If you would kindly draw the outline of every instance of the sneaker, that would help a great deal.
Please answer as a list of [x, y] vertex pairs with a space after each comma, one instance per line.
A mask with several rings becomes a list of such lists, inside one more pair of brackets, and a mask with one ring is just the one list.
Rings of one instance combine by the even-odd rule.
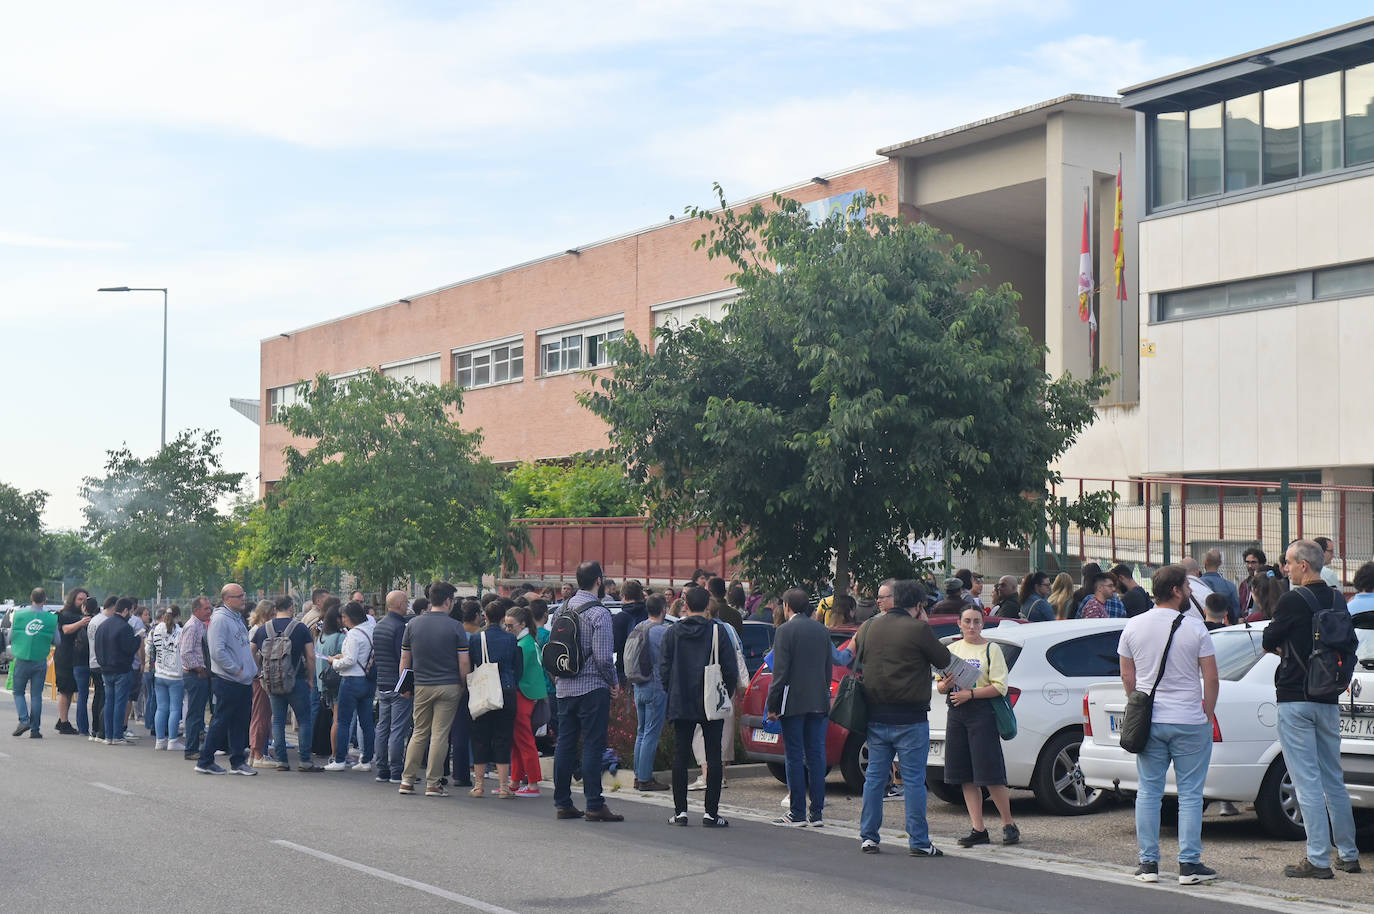
[[101, 739], [93, 734], [88, 734], [88, 741], [95, 742], [101, 741]]
[[824, 827], [823, 817], [819, 815], [808, 818], [808, 827], [815, 828], [820, 828]]
[[884, 801], [894, 801], [904, 798], [904, 789], [899, 785], [895, 784], [891, 784], [885, 789]]
[[313, 773], [323, 772], [324, 768], [313, 763], [313, 762], [305, 762], [299, 765], [297, 769], [298, 772]]
[[689, 818], [686, 811], [676, 813], [668, 820], [668, 824], [681, 827], [687, 827], [689, 824]]
[[861, 852], [865, 854], [876, 854], [880, 853], [880, 847], [878, 842], [870, 839], [864, 839], [861, 844]]
[[278, 763], [275, 759], [263, 756], [251, 762], [251, 767], [256, 768], [276, 768]]
[[77, 735], [79, 731], [71, 724], [65, 721], [59, 721], [55, 728], [57, 733], [65, 735]]
[[13, 732], [12, 736], [18, 737], [28, 732], [30, 728], [27, 723], [22, 723], [17, 726]]
[[232, 773], [245, 776], [254, 776], [258, 773], [256, 768], [246, 764], [242, 764], [231, 769]]
[[688, 791], [700, 791], [706, 789], [706, 782], [704, 778], [698, 777], [697, 779], [688, 785]]
[[986, 845], [990, 844], [990, 838], [987, 829], [979, 830], [972, 830], [968, 835], [962, 838], [958, 839], [957, 843], [961, 847], [967, 848], [979, 845]]
[[291, 770], [291, 766], [285, 762], [280, 762], [275, 765], [275, 770], [284, 772], [288, 772]]
[[718, 814], [714, 817], [708, 814], [703, 815], [702, 826], [708, 828], [724, 828], [729, 826], [728, 820]]
[[1194, 885], [1213, 881], [1218, 876], [1216, 871], [1198, 862], [1199, 863], [1180, 863], [1178, 881], [1179, 885]]
[[772, 821], [772, 825], [780, 827], [786, 827], [793, 828], [806, 827], [807, 823], [804, 819], [794, 818], [790, 811], [782, 816]]
[[1157, 862], [1141, 862], [1135, 871], [1134, 878], [1138, 881], [1146, 883], [1157, 883], [1159, 879], [1159, 871]]
[[39, 739], [43, 738], [42, 733], [38, 730], [35, 729], [30, 732], [29, 737], [32, 739]]
[[413, 783], [409, 783], [402, 781], [397, 792], [402, 795], [412, 795], [415, 793]]
[[1003, 827], [1003, 845], [1012, 845], [1019, 844], [1020, 840], [1020, 834], [1019, 827], [1014, 823]]
[[402, 783], [401, 777], [397, 776], [391, 778], [390, 781], [391, 784], [396, 784], [398, 785]]
[[785, 809], [790, 809], [791, 805], [790, 795], [784, 795], [780, 802], [780, 806]]
[[379, 773], [374, 780], [379, 783], [389, 783], [390, 779], [389, 775]]
[[1219, 801], [1218, 806], [1218, 815], [1224, 817], [1231, 817], [1240, 815], [1241, 811], [1232, 801]]
[[1334, 878], [1334, 873], [1330, 867], [1324, 867], [1320, 868], [1313, 865], [1307, 857], [1303, 857], [1296, 865], [1292, 865], [1284, 867], [1284, 876], [1291, 878], [1303, 878], [1328, 879]]
[[120, 739], [106, 740], [104, 744], [114, 746], [125, 746], [129, 745], [128, 739]]
[[165, 739], [157, 739], [155, 742], [155, 751], [165, 751], [167, 747], [167, 742], [169, 742]]
[[365, 773], [373, 771], [373, 765], [369, 762], [362, 762], [352, 767], [352, 771]]
[[166, 751], [185, 751], [186, 747], [184, 741], [179, 739], [169, 741], [166, 747]]
[[425, 797], [448, 797], [449, 795], [448, 791], [443, 787], [437, 787], [427, 788], [425, 792]]
[[126, 729], [124, 735], [124, 739], [131, 741], [142, 738], [135, 734], [131, 731]]
[[1338, 858], [1334, 863], [1334, 868], [1347, 873], [1356, 874], [1362, 872], [1358, 858], [1353, 860], [1346, 860]]
[[198, 763], [195, 767], [195, 772], [210, 775], [222, 775], [227, 774], [226, 769], [212, 762], [207, 765], [203, 766]]
[[910, 847], [908, 855], [914, 857], [939, 857], [944, 856], [943, 852], [932, 844], [924, 847]]
[[326, 772], [334, 772], [347, 770], [347, 766], [346, 763], [337, 761], [331, 761], [323, 767]]
[[521, 798], [538, 798], [542, 795], [539, 787], [525, 786], [514, 791], [514, 796]]

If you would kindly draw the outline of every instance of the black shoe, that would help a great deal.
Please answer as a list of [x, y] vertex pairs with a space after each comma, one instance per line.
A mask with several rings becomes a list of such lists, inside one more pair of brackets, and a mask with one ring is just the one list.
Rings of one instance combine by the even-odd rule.
[[981, 830], [971, 830], [970, 834], [962, 838], [958, 839], [957, 844], [962, 847], [967, 848], [978, 845], [986, 845], [990, 844], [990, 838], [986, 829]]
[[1333, 864], [1335, 869], [1348, 873], [1357, 874], [1362, 872], [1358, 858], [1351, 860], [1345, 860], [1338, 857]]
[[1020, 840], [1020, 834], [1019, 827], [1014, 823], [1003, 827], [1003, 845], [1012, 845], [1019, 844]]
[[1199, 863], [1180, 863], [1178, 881], [1179, 885], [1194, 885], [1213, 881], [1218, 876], [1216, 871], [1198, 862]]
[[1138, 881], [1149, 883], [1157, 883], [1159, 870], [1157, 862], [1141, 862], [1134, 874], [1134, 878]]
[[1313, 865], [1308, 858], [1304, 857], [1295, 865], [1285, 866], [1284, 875], [1290, 878], [1312, 878], [1325, 880], [1334, 878], [1334, 873], [1330, 867], [1319, 868]]
[[944, 856], [942, 852], [932, 844], [924, 847], [913, 847], [909, 848], [908, 855], [912, 857], [939, 857]]
[[55, 729], [57, 733], [65, 735], [78, 735], [77, 729], [68, 722], [64, 721], [59, 721], [56, 726]]
[[28, 732], [30, 728], [28, 724], [19, 724], [13, 732], [12, 736], [18, 737]]
[[668, 786], [652, 778], [646, 781], [636, 781], [635, 789], [644, 792], [664, 791], [668, 789]]
[[33, 730], [29, 735], [31, 739], [42, 739], [42, 734], [37, 730]]
[[624, 816], [620, 814], [616, 814], [610, 811], [605, 805], [595, 810], [588, 810], [584, 815], [585, 820], [591, 822], [620, 822], [624, 821]]
[[585, 814], [581, 809], [570, 807], [557, 809], [556, 814], [556, 819], [563, 820], [584, 818]]
[[670, 819], [668, 824], [681, 827], [687, 827], [689, 824], [689, 818], [687, 812], [684, 811], [675, 813]]
[[727, 820], [719, 815], [713, 816], [707, 814], [703, 816], [702, 825], [707, 828], [727, 828], [729, 824]]

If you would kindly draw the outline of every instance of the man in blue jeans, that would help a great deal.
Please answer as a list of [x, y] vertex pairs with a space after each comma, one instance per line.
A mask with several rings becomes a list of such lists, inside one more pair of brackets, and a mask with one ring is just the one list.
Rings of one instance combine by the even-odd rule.
[[[31, 595], [31, 605], [13, 612], [11, 632], [11, 652], [13, 659], [13, 695], [19, 724], [12, 734], [17, 737], [29, 732], [30, 738], [42, 738], [41, 729], [42, 695], [47, 671], [49, 650], [62, 643], [57, 614], [46, 612], [46, 591], [42, 588], [35, 588]], [[24, 699], [27, 691], [29, 700]]]
[[248, 776], [255, 776], [258, 771], [246, 763], [252, 700], [252, 681], [259, 671], [253, 658], [246, 624], [241, 612], [246, 602], [242, 586], [232, 583], [222, 589], [223, 604], [214, 610], [209, 626], [207, 640], [213, 678], [212, 685], [216, 705], [195, 769], [199, 774], [226, 775], [226, 770], [214, 762], [215, 752], [222, 747], [226, 750], [232, 773]]
[[926, 618], [923, 585], [911, 579], [892, 582], [888, 596], [880, 588], [878, 603], [881, 614], [868, 621], [855, 638], [855, 669], [861, 669], [869, 719], [867, 738], [869, 761], [865, 778], [860, 828], [861, 851], [866, 854], [879, 854], [884, 801], [894, 754], [898, 759], [904, 786], [905, 821], [910, 857], [940, 857], [944, 854], [930, 842], [926, 813], [926, 766], [929, 743], [929, 710], [933, 667], [944, 670], [950, 663], [950, 653], [935, 635]]
[[[1340, 760], [1339, 695], [1308, 695], [1305, 664], [1313, 649], [1313, 608], [1332, 609], [1337, 595], [1321, 576], [1325, 556], [1323, 547], [1313, 540], [1297, 540], [1287, 551], [1289, 575], [1294, 588], [1281, 596], [1272, 620], [1263, 633], [1263, 647], [1283, 658], [1275, 674], [1279, 736], [1283, 754], [1301, 809], [1307, 837], [1305, 858], [1284, 869], [1287, 878], [1333, 879], [1333, 867], [1348, 873], [1361, 873], [1352, 810]], [[1333, 836], [1336, 854], [1333, 860]]]
[[313, 712], [310, 691], [310, 684], [315, 666], [314, 645], [308, 627], [294, 618], [294, 603], [291, 597], [283, 596], [274, 601], [275, 618], [258, 628], [253, 641], [255, 658], [263, 665], [263, 650], [269, 636], [288, 638], [290, 643], [289, 662], [294, 669], [293, 685], [290, 692], [280, 694], [268, 691], [272, 712], [273, 738], [278, 771], [290, 771], [286, 739], [286, 718], [288, 707], [295, 713], [298, 729], [299, 770], [308, 773], [320, 772], [324, 769], [312, 762]]
[[198, 760], [205, 727], [205, 713], [210, 691], [210, 670], [207, 635], [213, 607], [209, 598], [203, 595], [195, 598], [191, 606], [191, 616], [182, 630], [177, 649], [181, 662], [186, 699], [186, 708], [183, 755], [185, 760]]
[[132, 664], [139, 647], [139, 640], [127, 621], [136, 602], [130, 597], [121, 597], [116, 603], [113, 614], [106, 619], [96, 632], [96, 650], [105, 687], [106, 699], [103, 710], [105, 743], [109, 745], [126, 745], [125, 719], [132, 682]]
[[[663, 791], [668, 787], [654, 778], [654, 764], [666, 715], [668, 696], [657, 675], [662, 643], [667, 629], [664, 620], [666, 606], [664, 598], [658, 594], [651, 594], [645, 601], [646, 620], [637, 624], [636, 629], [643, 627], [643, 658], [650, 672], [647, 681], [641, 682], [643, 669], [627, 671], [627, 675], [634, 684], [637, 726], [634, 754], [635, 789], [643, 791]], [[628, 591], [639, 582], [627, 582]]]
[[1141, 882], [1157, 883], [1159, 876], [1159, 834], [1161, 801], [1170, 763], [1174, 768], [1179, 804], [1178, 841], [1179, 885], [1193, 885], [1214, 880], [1217, 872], [1201, 863], [1201, 833], [1204, 786], [1212, 749], [1212, 721], [1219, 690], [1218, 670], [1211, 635], [1195, 614], [1184, 614], [1191, 607], [1189, 573], [1182, 565], [1167, 565], [1155, 573], [1151, 582], [1155, 606], [1129, 620], [1118, 641], [1123, 686], [1128, 696], [1139, 690], [1154, 695], [1149, 739], [1137, 758], [1136, 826], [1139, 864], [1134, 877]]
[[[813, 609], [805, 591], [795, 587], [783, 594], [783, 610], [786, 620], [777, 630], [773, 650], [773, 673], [767, 700], [768, 720], [781, 720], [790, 808], [774, 825], [784, 827], [822, 827], [825, 795], [825, 743], [830, 705], [831, 645], [828, 628], [812, 617]], [[808, 793], [810, 801], [809, 817], [807, 811]]]
[[376, 690], [379, 711], [375, 728], [376, 782], [401, 783], [407, 747], [412, 731], [414, 693], [412, 689], [404, 694], [394, 694], [400, 673], [401, 647], [410, 599], [405, 591], [393, 590], [387, 594], [385, 601], [386, 612], [373, 629], [373, 645], [376, 673]]

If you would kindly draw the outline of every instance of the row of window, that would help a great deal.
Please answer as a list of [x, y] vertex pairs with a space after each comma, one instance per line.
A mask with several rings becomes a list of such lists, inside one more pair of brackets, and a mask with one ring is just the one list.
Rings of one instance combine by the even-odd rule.
[[1179, 320], [1229, 312], [1250, 310], [1320, 300], [1374, 294], [1374, 262], [1364, 262], [1344, 266], [1291, 273], [1158, 294], [1155, 303], [1155, 321]]
[[1374, 162], [1374, 62], [1294, 82], [1190, 110], [1151, 115], [1147, 124], [1152, 209], [1286, 180]]

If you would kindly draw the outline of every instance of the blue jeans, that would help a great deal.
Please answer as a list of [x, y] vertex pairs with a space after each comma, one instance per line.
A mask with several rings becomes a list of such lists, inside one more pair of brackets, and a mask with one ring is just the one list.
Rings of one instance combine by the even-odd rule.
[[903, 781], [906, 830], [910, 848], [924, 848], [931, 844], [926, 816], [927, 794], [926, 783], [926, 768], [929, 749], [929, 725], [927, 721], [910, 724], [889, 724], [869, 722], [867, 740], [869, 759], [865, 777], [860, 827], [861, 839], [879, 842], [883, 815], [884, 798], [890, 779], [891, 766], [895, 755], [899, 763]]
[[193, 673], [183, 673], [183, 683], [186, 699], [185, 754], [199, 754], [205, 729], [205, 711], [210, 692], [210, 679], [200, 677]]
[[[34, 661], [14, 659], [13, 696], [20, 725], [28, 725], [31, 731], [37, 734], [40, 730], [42, 707], [42, 698], [47, 668], [47, 660]], [[28, 701], [24, 698], [27, 690]]]
[[406, 751], [412, 729], [413, 696], [399, 696], [386, 691], [379, 695], [379, 712], [375, 734], [377, 778], [400, 778], [404, 768]]
[[237, 768], [245, 764], [249, 739], [252, 699], [252, 684], [245, 684], [221, 677], [215, 677], [212, 681], [215, 703], [212, 717], [199, 753], [198, 767], [207, 767], [213, 763], [216, 751], [222, 748], [228, 753], [230, 768]]
[[554, 767], [554, 803], [558, 809], [572, 808], [571, 785], [573, 772], [577, 765], [579, 736], [581, 740], [581, 763], [586, 811], [600, 810], [606, 804], [602, 795], [601, 759], [606, 745], [610, 697], [609, 688], [602, 687], [583, 695], [557, 699], [558, 713], [558, 727]]
[[123, 739], [125, 731], [125, 721], [133, 674], [132, 672], [113, 674], [102, 672], [106, 692], [103, 713], [105, 738], [110, 740]]
[[297, 676], [292, 691], [288, 695], [269, 694], [272, 711], [272, 729], [276, 761], [280, 764], [288, 764], [286, 737], [286, 716], [288, 705], [295, 714], [298, 725], [298, 752], [301, 765], [310, 765], [312, 760], [313, 724], [314, 723], [310, 684], [307, 678]]
[[1204, 785], [1212, 750], [1212, 723], [1190, 724], [1173, 724], [1156, 722], [1151, 725], [1150, 737], [1145, 747], [1136, 757], [1138, 780], [1135, 810], [1139, 863], [1158, 863], [1161, 801], [1171, 760], [1174, 768], [1178, 799], [1178, 863], [1200, 863], [1202, 849], [1201, 834]]
[[355, 714], [362, 731], [361, 762], [372, 762], [375, 746], [375, 725], [372, 707], [375, 685], [362, 676], [343, 676], [341, 682], [336, 712], [339, 745], [336, 749], [336, 762], [346, 761], [350, 734], [353, 729]]
[[[1340, 761], [1339, 705], [1311, 702], [1278, 702], [1278, 732], [1285, 762], [1297, 795], [1307, 835], [1307, 856], [1314, 867], [1331, 866], [1332, 836], [1341, 860], [1356, 860], [1358, 855], [1352, 809]], [[1329, 815], [1330, 835], [1327, 827]]]
[[639, 781], [648, 781], [653, 778], [655, 761], [666, 713], [667, 693], [658, 682], [633, 686], [637, 716], [637, 728], [634, 749], [634, 776]]
[[[155, 673], [151, 671], [144, 671], [143, 676], [144, 698], [143, 723], [150, 733], [155, 733], [155, 722], [158, 705]], [[178, 708], [178, 717], [181, 712]]]
[[826, 773], [825, 744], [828, 725], [828, 715], [816, 712], [802, 715], [785, 716], [780, 719], [785, 755], [786, 776], [790, 799], [792, 817], [799, 820], [806, 817], [808, 792], [810, 799], [810, 819], [821, 820], [824, 806]]
[[176, 740], [177, 730], [181, 720], [182, 704], [185, 687], [182, 678], [168, 679], [154, 677], [153, 690], [155, 697], [154, 715], [152, 721], [155, 735], [158, 740]]
[[91, 678], [91, 671], [89, 666], [73, 666], [73, 674], [78, 686], [77, 699], [76, 722], [78, 733], [82, 735], [90, 735], [90, 715], [88, 706]]

